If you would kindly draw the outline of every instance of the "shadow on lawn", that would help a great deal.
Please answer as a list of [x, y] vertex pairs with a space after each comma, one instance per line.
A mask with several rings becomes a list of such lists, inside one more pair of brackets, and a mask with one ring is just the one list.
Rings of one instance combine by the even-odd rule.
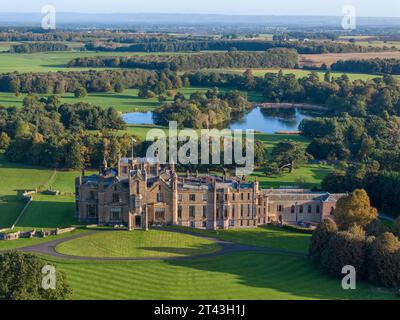
[[[237, 284], [241, 285], [263, 289], [268, 289], [279, 292], [288, 298], [295, 297], [298, 299], [359, 299], [372, 298], [379, 299], [375, 294], [379, 291], [371, 289], [369, 285], [364, 283], [357, 283], [357, 291], [350, 290], [346, 291], [341, 288], [341, 280], [332, 278], [324, 275], [315, 267], [307, 257], [294, 257], [285, 255], [250, 252], [239, 252], [241, 253], [229, 254], [210, 258], [189, 260], [177, 260], [167, 261], [167, 263], [173, 266], [184, 267], [188, 269], [193, 269], [221, 274], [221, 281], [223, 281], [225, 274], [233, 275], [237, 280]], [[267, 299], [261, 291], [258, 299]], [[392, 299], [391, 295], [387, 290], [387, 298]], [[218, 279], [215, 285], [218, 286]]]
[[198, 245], [194, 245], [190, 247], [183, 248], [165, 247], [142, 247], [138, 248], [138, 249], [150, 252], [166, 253], [168, 257], [169, 256], [173, 255], [187, 257], [193, 256], [208, 255], [208, 254], [213, 255], [222, 249], [221, 247], [215, 244], [200, 244]]
[[[260, 252], [248, 250], [234, 253], [228, 253], [220, 255], [216, 254], [207, 257], [196, 259], [182, 259], [166, 261], [169, 265], [187, 268], [189, 274], [191, 269], [216, 273], [220, 273], [214, 279], [221, 279], [223, 282], [226, 275], [234, 277], [239, 285], [263, 289], [269, 289], [273, 291], [279, 292], [288, 298], [295, 297], [299, 299], [308, 299], [312, 298], [321, 299], [378, 299], [383, 297], [389, 299], [393, 299], [394, 295], [388, 290], [381, 290], [366, 283], [357, 282], [357, 290], [343, 290], [341, 286], [341, 279], [337, 279], [324, 275], [314, 266], [309, 258], [287, 254]], [[294, 236], [279, 236], [279, 240], [289, 244], [301, 240], [299, 235], [298, 237]], [[162, 248], [162, 251], [176, 252], [176, 248]], [[261, 291], [259, 299], [266, 299]], [[286, 249], [290, 250], [291, 246]]]

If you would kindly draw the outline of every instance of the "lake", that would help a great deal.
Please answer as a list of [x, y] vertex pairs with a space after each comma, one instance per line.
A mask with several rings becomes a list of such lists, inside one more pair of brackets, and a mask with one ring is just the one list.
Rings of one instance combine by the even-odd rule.
[[[313, 116], [311, 112], [298, 109], [275, 109], [255, 108], [238, 119], [234, 119], [228, 127], [231, 129], [240, 129], [244, 130], [249, 129], [269, 134], [275, 133], [279, 131], [297, 131], [299, 126], [303, 119], [313, 118]], [[149, 125], [154, 124], [153, 116], [152, 112], [135, 112], [133, 113], [127, 113], [123, 115], [123, 119], [127, 124], [140, 125], [145, 124]]]

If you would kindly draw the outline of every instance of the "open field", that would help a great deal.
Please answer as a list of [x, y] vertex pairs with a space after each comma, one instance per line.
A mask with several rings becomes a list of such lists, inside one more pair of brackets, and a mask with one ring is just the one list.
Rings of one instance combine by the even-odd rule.
[[[83, 57], [108, 56], [128, 56], [147, 55], [148, 53], [107, 52], [82, 52], [72, 51], [70, 52], [53, 52], [26, 54], [16, 54], [0, 53], [0, 73], [4, 73], [18, 71], [19, 73], [30, 72], [45, 72], [68, 71], [79, 71], [88, 70], [93, 68], [68, 68], [67, 63], [74, 58]], [[338, 60], [354, 59], [355, 58], [366, 59], [375, 57], [382, 58], [400, 58], [400, 51], [393, 52], [359, 53], [300, 55], [300, 64], [306, 66], [319, 66], [323, 63], [329, 65]], [[310, 73], [306, 70], [288, 69], [284, 69], [284, 73], [293, 73], [300, 77]], [[257, 76], [262, 76], [267, 72], [276, 72], [280, 69], [259, 69], [254, 71]], [[360, 78], [363, 79], [374, 77], [372, 75], [356, 74], [349, 74], [350, 77], [356, 79]], [[9, 44], [3, 42], [0, 46], [0, 52], [8, 50]], [[234, 71], [244, 72], [244, 69], [232, 69]], [[230, 69], [219, 69], [219, 71], [229, 71]], [[167, 53], [170, 54], [189, 54], [187, 53]], [[97, 70], [102, 70], [102, 68], [95, 68]], [[150, 53], [154, 55], [159, 53]]]
[[[92, 68], [68, 68], [68, 62], [73, 59], [80, 57], [111, 56], [127, 56], [148, 55], [149, 53], [112, 52], [87, 52], [72, 51], [68, 52], [48, 52], [25, 54], [20, 54], [0, 53], [0, 73], [5, 73], [17, 71], [20, 73], [33, 72], [45, 72], [68, 71], [77, 71], [88, 70]], [[3, 48], [7, 48], [6, 43]], [[101, 70], [101, 68], [96, 68], [96, 70]], [[153, 55], [159, 53], [150, 53]], [[184, 53], [175, 53], [178, 54], [186, 54]]]
[[[299, 69], [252, 69], [253, 74], [258, 77], [263, 77], [267, 73], [277, 73], [281, 70], [285, 74], [293, 74], [297, 77], [300, 78], [308, 76], [312, 72], [311, 70]], [[367, 80], [375, 78], [380, 76], [368, 74], [350, 73], [345, 73], [351, 81], [358, 80]], [[245, 69], [221, 69], [225, 72], [236, 72], [241, 73], [245, 72]], [[326, 71], [313, 71], [318, 74], [320, 79], [322, 80]], [[343, 72], [332, 72], [331, 73], [334, 77], [338, 78], [344, 74]]]
[[[308, 76], [312, 71], [310, 70], [298, 69], [252, 69], [253, 74], [258, 77], [263, 77], [267, 73], [277, 73], [281, 70], [285, 74], [293, 74], [297, 77], [300, 78]], [[368, 74], [346, 73], [351, 81], [358, 80], [367, 80], [375, 78], [380, 76]], [[241, 73], [245, 72], [245, 69], [221, 69], [225, 72], [236, 72]], [[343, 72], [335, 72], [331, 71], [332, 75], [337, 78], [343, 75]], [[323, 78], [326, 71], [314, 71], [319, 75], [320, 79], [324, 79]]]
[[[138, 95], [138, 89], [128, 89], [121, 93], [112, 92], [102, 93], [89, 93], [85, 98], [75, 98], [73, 94], [69, 93], [60, 96], [62, 103], [74, 104], [80, 102], [88, 103], [105, 108], [113, 107], [118, 111], [125, 113], [127, 112], [148, 111], [154, 110], [158, 108], [163, 104], [158, 101], [158, 98], [147, 99], [139, 98]], [[21, 94], [17, 97], [15, 94], [6, 92], [0, 92], [0, 106], [10, 107], [11, 106], [22, 107], [22, 103], [26, 94]], [[191, 94], [197, 91], [205, 92], [210, 88], [204, 87], [198, 87], [195, 86], [187, 88], [181, 88], [176, 91], [184, 94], [188, 99]], [[260, 93], [249, 92], [248, 97], [251, 102], [262, 101], [262, 97]], [[166, 97], [168, 102], [172, 102], [174, 98]], [[229, 89], [221, 89], [222, 92]], [[38, 95], [42, 97], [47, 95]]]
[[340, 53], [318, 54], [314, 54], [300, 55], [300, 64], [303, 66], [320, 66], [325, 63], [328, 66], [339, 60], [352, 60], [354, 59], [358, 60], [376, 58], [393, 58], [400, 59], [400, 51], [388, 51], [386, 52], [378, 52], [356, 53]]
[[101, 258], [139, 258], [178, 257], [207, 254], [215, 252], [219, 250], [219, 246], [211, 241], [203, 238], [178, 233], [154, 230], [148, 231], [135, 231], [131, 232], [127, 231], [102, 232], [85, 237], [65, 242], [56, 247], [57, 252], [68, 255]]

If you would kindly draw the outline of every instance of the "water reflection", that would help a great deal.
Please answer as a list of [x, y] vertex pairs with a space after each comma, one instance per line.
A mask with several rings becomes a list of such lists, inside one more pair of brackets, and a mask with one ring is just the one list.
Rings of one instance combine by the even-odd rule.
[[[299, 125], [303, 119], [312, 118], [316, 114], [311, 112], [298, 109], [278, 109], [262, 108], [258, 107], [244, 114], [239, 115], [229, 124], [224, 126], [231, 129], [240, 129], [244, 130], [249, 129], [253, 129], [260, 132], [271, 134], [280, 131], [294, 131], [298, 130]], [[123, 116], [124, 121], [128, 124], [140, 125], [145, 124], [149, 125], [154, 124], [153, 116], [152, 112], [147, 112], [143, 113], [137, 112], [132, 113], [128, 113]]]

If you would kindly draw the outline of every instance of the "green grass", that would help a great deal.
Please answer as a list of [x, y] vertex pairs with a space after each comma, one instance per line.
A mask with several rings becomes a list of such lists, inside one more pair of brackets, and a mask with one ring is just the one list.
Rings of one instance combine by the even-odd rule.
[[110, 56], [123, 56], [146, 55], [146, 53], [126, 53], [122, 52], [118, 53], [112, 52], [78, 52], [73, 51], [69, 52], [49, 52], [43, 53], [21, 54], [16, 54], [2, 53], [0, 56], [0, 73], [4, 73], [17, 71], [21, 73], [32, 72], [45, 72], [68, 71], [75, 71], [88, 70], [91, 68], [68, 68], [68, 62], [73, 59], [80, 57]]
[[147, 231], [132, 231], [101, 232], [83, 238], [72, 240], [61, 244], [56, 247], [57, 252], [69, 255], [78, 256], [104, 258], [139, 258], [172, 257], [177, 257], [206, 254], [218, 251], [219, 246], [207, 239], [171, 232], [154, 230]]
[[35, 195], [32, 203], [16, 226], [16, 227], [27, 228], [43, 228], [48, 229], [53, 228], [65, 228], [73, 225], [77, 225], [78, 223], [74, 216], [75, 210], [75, 200], [74, 196], [59, 196], [39, 195]]
[[225, 241], [268, 248], [280, 249], [300, 253], [307, 253], [311, 236], [311, 235], [286, 230], [271, 226], [247, 229], [240, 229], [220, 230], [214, 231], [172, 226], [171, 229], [188, 231], [199, 234], [217, 238]]
[[11, 227], [14, 222], [23, 208], [25, 204], [21, 201], [21, 197], [24, 191], [33, 190], [37, 188], [50, 188], [71, 195], [67, 196], [54, 196], [34, 195], [34, 200], [17, 226], [27, 228], [50, 228], [68, 226], [77, 222], [73, 219], [74, 209], [74, 198], [72, 194], [74, 191], [74, 179], [81, 174], [79, 171], [57, 171], [56, 173], [52, 170], [43, 168], [20, 164], [11, 163], [6, 161], [4, 154], [0, 153], [0, 175], [1, 179], [0, 188], [0, 229], [3, 228]]
[[308, 188], [312, 189], [314, 187], [321, 188], [321, 183], [325, 176], [326, 176], [334, 170], [334, 167], [331, 165], [315, 164], [305, 164], [291, 173], [285, 173], [279, 176], [268, 176], [261, 170], [255, 172], [251, 177], [253, 178], [257, 177], [257, 178], [260, 183], [261, 188], [275, 188], [291, 186], [298, 186], [304, 188]]
[[[62, 103], [74, 104], [80, 102], [90, 103], [104, 108], [113, 107], [118, 111], [125, 113], [132, 112], [152, 111], [158, 108], [162, 105], [158, 100], [158, 98], [144, 99], [138, 97], [138, 89], [128, 89], [121, 93], [110, 92], [104, 93], [89, 93], [85, 98], [75, 98], [73, 94], [69, 93], [60, 96]], [[7, 92], [0, 92], [0, 106], [10, 107], [11, 106], [22, 107], [23, 100], [27, 94], [22, 94], [17, 97], [15, 94]], [[182, 88], [176, 91], [183, 93], [188, 99], [191, 94], [197, 91], [204, 92], [204, 93], [210, 88], [202, 87], [194, 87], [187, 88]], [[261, 101], [262, 99], [261, 94], [249, 93], [249, 101]], [[167, 102], [172, 102], [173, 99], [167, 97]], [[225, 88], [225, 90], [221, 89], [221, 91], [227, 91]]]
[[395, 299], [394, 293], [361, 282], [357, 282], [357, 290], [342, 290], [340, 281], [321, 274], [310, 262], [307, 258], [249, 252], [244, 252], [203, 259], [198, 259], [182, 261], [132, 262], [81, 262], [61, 260], [49, 258], [50, 263], [56, 263], [57, 267], [67, 273], [67, 279], [73, 289], [73, 299], [104, 299], [108, 300], [113, 299], [151, 300], [164, 299], [202, 300], [213, 299], [254, 299], [258, 300], [269, 299]]
[[[263, 77], [267, 73], [277, 73], [282, 70], [284, 74], [292, 74], [296, 75], [296, 77], [300, 78], [308, 75], [313, 71], [300, 69], [252, 69], [254, 75], [259, 77]], [[346, 73], [351, 81], [358, 80], [367, 80], [375, 78], [380, 76], [368, 74], [350, 73]], [[245, 69], [220, 69], [220, 71], [226, 72], [230, 72], [241, 73], [245, 72]], [[332, 75], [337, 78], [344, 74], [343, 72], [337, 72], [331, 71]], [[324, 77], [325, 71], [316, 71], [322, 81]]]
[[[27, 238], [8, 241], [0, 241], [0, 251], [3, 250], [12, 250], [27, 247], [36, 245], [52, 241], [58, 239], [72, 236], [73, 235], [80, 234], [86, 232], [88, 232], [88, 230], [82, 229], [77, 229], [77, 230], [57, 236], [50, 236], [46, 238], [37, 238], [25, 239]], [[21, 228], [16, 228], [19, 229]], [[29, 228], [24, 228], [27, 229]]]

